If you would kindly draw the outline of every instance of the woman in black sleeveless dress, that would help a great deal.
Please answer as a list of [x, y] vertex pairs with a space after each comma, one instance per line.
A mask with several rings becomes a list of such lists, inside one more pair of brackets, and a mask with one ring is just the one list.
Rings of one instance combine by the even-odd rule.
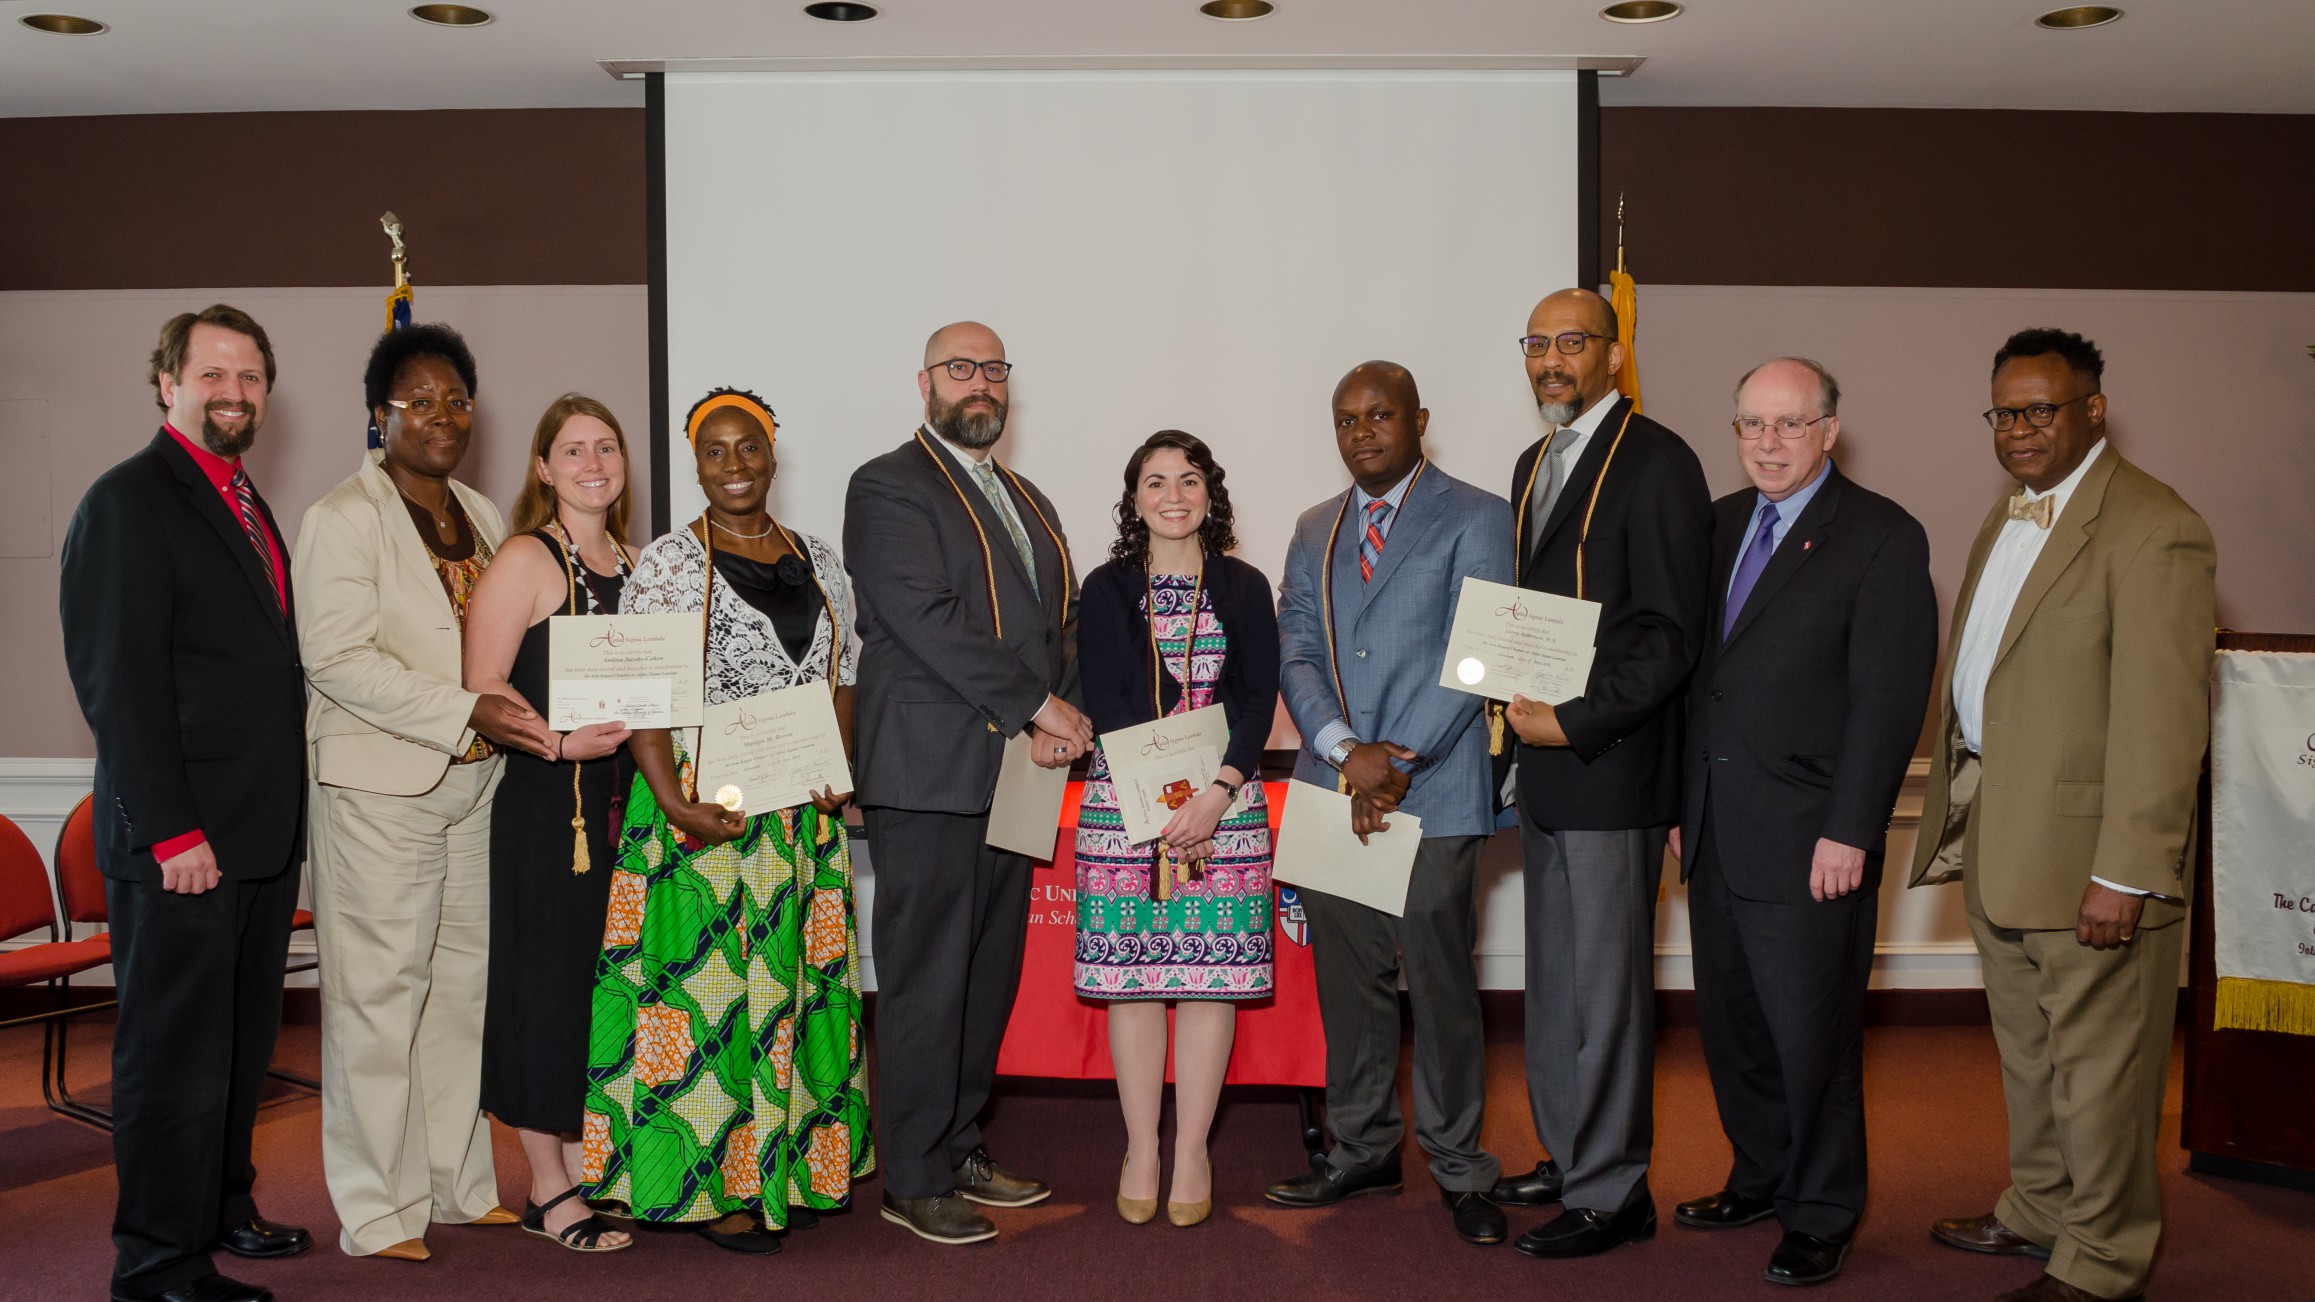
[[[511, 755], [495, 796], [491, 840], [490, 949], [480, 1097], [484, 1110], [518, 1131], [532, 1176], [523, 1227], [579, 1251], [608, 1251], [629, 1246], [630, 1237], [590, 1212], [578, 1194], [592, 996], [606, 913], [616, 839], [632, 776], [623, 724], [597, 724], [557, 734], [557, 760]], [[513, 533], [474, 595], [469, 615], [465, 673], [468, 690], [497, 691], [549, 713], [549, 620], [558, 616], [615, 614], [632, 559], [620, 540], [627, 523], [625, 442], [612, 413], [590, 398], [567, 394], [549, 407], [534, 436], [534, 472], [515, 507]]]

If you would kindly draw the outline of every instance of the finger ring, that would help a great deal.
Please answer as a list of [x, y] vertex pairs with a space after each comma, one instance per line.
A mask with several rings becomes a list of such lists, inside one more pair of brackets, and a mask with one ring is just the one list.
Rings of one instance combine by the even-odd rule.
[[1056, 746], [1053, 748], [1053, 752], [1057, 755], [1065, 753], [1065, 746]]

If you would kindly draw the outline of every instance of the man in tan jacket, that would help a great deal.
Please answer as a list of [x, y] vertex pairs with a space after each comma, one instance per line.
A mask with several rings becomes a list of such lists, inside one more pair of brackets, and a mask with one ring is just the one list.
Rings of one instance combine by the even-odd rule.
[[2176, 494], [2107, 447], [2101, 354], [2082, 336], [2048, 329], [2016, 333], [1995, 356], [1990, 422], [1997, 457], [2021, 488], [1991, 512], [1972, 546], [1942, 672], [1942, 714], [1911, 885], [1962, 881], [2003, 1068], [2012, 1180], [1989, 1215], [1935, 1222], [1933, 1238], [1962, 1250], [2046, 1259], [2046, 1273], [1998, 1302], [2140, 1298], [2161, 1228], [2155, 1145], [2175, 1015], [2196, 785], [2208, 738], [2208, 678], [2214, 650], [2214, 547], [2206, 524]]

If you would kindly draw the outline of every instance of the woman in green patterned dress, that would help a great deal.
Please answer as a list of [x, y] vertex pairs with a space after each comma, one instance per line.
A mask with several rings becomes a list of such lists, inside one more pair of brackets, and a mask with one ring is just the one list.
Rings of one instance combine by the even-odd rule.
[[[753, 1254], [778, 1251], [776, 1232], [848, 1203], [851, 1183], [873, 1167], [864, 1073], [852, 875], [841, 808], [850, 795], [827, 790], [803, 805], [745, 814], [701, 799], [693, 783], [698, 730], [637, 730], [631, 744], [640, 776], [630, 793], [596, 981], [584, 1139], [591, 1194], [625, 1202], [641, 1222], [692, 1223], [717, 1245]], [[708, 512], [643, 549], [622, 600], [622, 614], [706, 613], [705, 699], [711, 706], [811, 682], [828, 684], [848, 752], [857, 643], [843, 566], [831, 546], [776, 524], [764, 506], [775, 471], [773, 414], [754, 394], [716, 389], [693, 408], [686, 423]]]

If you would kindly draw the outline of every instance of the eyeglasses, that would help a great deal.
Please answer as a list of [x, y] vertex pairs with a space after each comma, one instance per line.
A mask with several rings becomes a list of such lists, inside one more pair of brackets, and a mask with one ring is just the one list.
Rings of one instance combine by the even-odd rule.
[[1983, 416], [1995, 431], [2007, 431], [2014, 428], [2021, 414], [2031, 427], [2046, 428], [2052, 424], [2058, 411], [2062, 408], [2098, 395], [2099, 391], [2094, 390], [2060, 403], [2035, 403], [2022, 408], [1993, 407], [1984, 412]]
[[976, 370], [992, 383], [1005, 383], [1014, 365], [1006, 361], [994, 360], [977, 362], [969, 359], [956, 358], [933, 364], [943, 368], [952, 379], [961, 382], [970, 380]]
[[1736, 418], [1731, 424], [1739, 439], [1755, 442], [1771, 432], [1784, 439], [1796, 438], [1809, 428], [1831, 418], [1829, 414], [1808, 420], [1790, 416], [1769, 420], [1751, 416]]
[[453, 398], [442, 400], [422, 396], [405, 400], [387, 399], [387, 405], [404, 411], [413, 417], [424, 418], [432, 415], [439, 407], [461, 415], [470, 415], [476, 407], [472, 398]]
[[1570, 331], [1551, 336], [1533, 335], [1522, 337], [1519, 342], [1525, 355], [1529, 357], [1542, 357], [1547, 355], [1555, 348], [1564, 355], [1573, 356], [1581, 354], [1585, 348], [1588, 340], [1597, 339], [1610, 342], [1612, 336], [1576, 331]]

